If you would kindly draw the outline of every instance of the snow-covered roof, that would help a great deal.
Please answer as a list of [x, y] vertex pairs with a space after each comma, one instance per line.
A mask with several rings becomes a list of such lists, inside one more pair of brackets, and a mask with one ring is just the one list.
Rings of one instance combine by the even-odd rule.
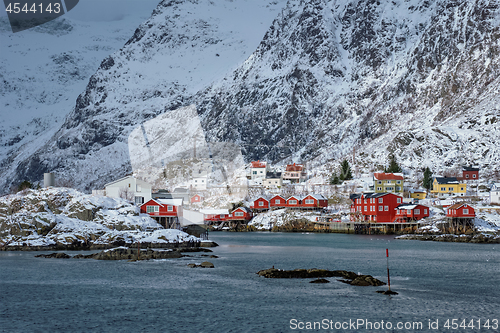
[[456, 177], [437, 177], [435, 178], [438, 184], [458, 184], [460, 183]]
[[206, 215], [214, 215], [229, 214], [229, 210], [227, 209], [201, 209], [200, 212]]
[[374, 178], [378, 180], [404, 180], [404, 178], [401, 174], [393, 173], [374, 173]]
[[326, 200], [326, 199], [323, 195], [319, 194], [310, 194], [305, 197], [310, 196], [318, 200]]
[[179, 198], [175, 198], [177, 199], [155, 199], [155, 201], [163, 205], [167, 205], [182, 206], [183, 202], [183, 199]]

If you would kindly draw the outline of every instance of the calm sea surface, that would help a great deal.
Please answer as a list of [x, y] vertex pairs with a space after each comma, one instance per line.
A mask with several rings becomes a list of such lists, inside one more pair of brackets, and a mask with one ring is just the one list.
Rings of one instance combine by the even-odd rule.
[[[200, 263], [207, 259], [199, 254], [187, 258], [129, 263], [125, 261], [101, 261], [86, 259], [47, 259], [33, 257], [40, 252], [0, 252], [0, 332], [292, 332], [305, 331], [377, 332], [500, 332], [494, 321], [500, 319], [500, 245], [425, 242], [396, 240], [389, 236], [330, 234], [262, 233], [222, 233], [211, 233], [210, 238], [221, 245], [212, 251], [220, 258], [208, 259], [215, 265], [215, 269], [187, 268], [188, 263]], [[330, 284], [309, 284], [310, 279], [264, 279], [255, 274], [259, 270], [272, 267], [284, 269], [307, 268], [341, 269], [372, 275], [387, 282], [385, 248], [390, 250], [391, 286], [399, 295], [391, 297], [375, 293], [388, 287], [359, 287], [347, 285], [329, 277]], [[456, 319], [456, 329], [452, 329], [452, 319]], [[449, 318], [450, 330], [444, 326]], [[65, 252], [71, 255], [84, 252]], [[429, 320], [434, 326], [429, 330]], [[398, 322], [403, 329], [397, 330]]]

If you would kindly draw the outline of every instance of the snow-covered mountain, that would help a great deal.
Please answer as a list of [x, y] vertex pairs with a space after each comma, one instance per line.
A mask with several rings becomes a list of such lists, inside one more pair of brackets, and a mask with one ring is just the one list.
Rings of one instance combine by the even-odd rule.
[[245, 159], [312, 161], [312, 167], [344, 156], [356, 148], [358, 158], [366, 166], [384, 163], [389, 152], [393, 152], [405, 169], [429, 165], [437, 172], [456, 165], [471, 163], [490, 171], [499, 169], [500, 153], [498, 149], [500, 110], [499, 47], [500, 2], [493, 0], [458, 1], [454, 0], [300, 0], [281, 1], [255, 0], [202, 1], [198, 0], [164, 0], [119, 51], [105, 58], [60, 128], [47, 140], [40, 139], [40, 149], [23, 148], [11, 153], [1, 167], [3, 186], [25, 179], [40, 180], [43, 172], [55, 171], [59, 177], [71, 179], [76, 187], [85, 190], [95, 188], [132, 170], [127, 144], [130, 133], [143, 123], [165, 112], [194, 104], [199, 114], [205, 138], [213, 142], [233, 142], [241, 146]]

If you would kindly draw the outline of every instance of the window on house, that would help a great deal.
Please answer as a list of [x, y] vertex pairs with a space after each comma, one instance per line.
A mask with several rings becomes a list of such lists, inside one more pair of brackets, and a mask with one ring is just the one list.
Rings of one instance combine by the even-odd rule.
[[472, 178], [476, 178], [476, 174], [471, 175], [474, 177]]
[[386, 208], [383, 210], [388, 211], [389, 209], [389, 207], [387, 206], [383, 207]]
[[235, 212], [235, 217], [243, 217], [244, 215], [244, 213], [242, 212]]
[[275, 199], [275, 204], [280, 204], [280, 200], [279, 199]]
[[400, 184], [401, 184], [401, 181], [399, 180], [395, 183]]
[[397, 198], [397, 203], [401, 203], [401, 198]]
[[464, 191], [464, 189], [465, 188], [461, 187], [461, 191]]
[[407, 211], [407, 215], [411, 215], [411, 211], [409, 208]]
[[259, 201], [259, 206], [264, 206], [264, 202], [263, 201]]
[[221, 219], [225, 217], [225, 214], [221, 214], [220, 217]]
[[297, 200], [289, 200], [289, 204], [292, 205], [296, 205], [297, 204]]
[[135, 199], [135, 203], [136, 205], [143, 204], [144, 202], [144, 197], [140, 196], [136, 196]]
[[399, 186], [397, 186], [396, 189], [396, 191], [401, 191], [401, 187]]
[[441, 191], [446, 191], [446, 187], [441, 187]]
[[469, 174], [466, 174], [466, 178], [469, 178]]
[[391, 184], [391, 181], [389, 180], [388, 179], [387, 184]]
[[373, 206], [371, 206], [370, 209], [370, 211], [373, 211], [371, 212], [375, 211], [375, 207]]
[[419, 215], [420, 213], [420, 209], [415, 209], [415, 214]]
[[383, 206], [379, 206], [379, 210], [378, 208], [379, 211], [383, 211]]
[[382, 191], [382, 187], [377, 187], [377, 191]]
[[449, 187], [448, 189], [449, 191], [453, 191], [455, 189], [453, 187]]
[[251, 172], [255, 175], [257, 174], [257, 171], [255, 171]]
[[379, 198], [378, 202], [381, 203], [383, 203], [383, 198]]
[[305, 204], [314, 204], [314, 200], [310, 199], [306, 199], [305, 202]]
[[367, 206], [364, 206], [364, 210], [366, 213], [367, 210]]
[[424, 209], [424, 214], [427, 214], [427, 209]]
[[378, 181], [377, 184], [382, 184], [382, 181]]
[[147, 206], [146, 209], [147, 213], [150, 213], [159, 212], [159, 206]]
[[469, 215], [469, 209], [463, 209], [463, 214], [467, 215], [468, 213]]

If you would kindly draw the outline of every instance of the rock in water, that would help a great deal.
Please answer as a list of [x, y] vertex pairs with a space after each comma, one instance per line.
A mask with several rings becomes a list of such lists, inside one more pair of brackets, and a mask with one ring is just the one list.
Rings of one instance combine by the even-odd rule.
[[214, 264], [210, 262], [206, 261], [204, 263], [203, 261], [200, 265], [201, 267], [206, 268], [214, 268]]
[[309, 282], [310, 283], [317, 283], [321, 284], [326, 283], [330, 283], [330, 281], [325, 279], [319, 278], [321, 279], [317, 279]]

